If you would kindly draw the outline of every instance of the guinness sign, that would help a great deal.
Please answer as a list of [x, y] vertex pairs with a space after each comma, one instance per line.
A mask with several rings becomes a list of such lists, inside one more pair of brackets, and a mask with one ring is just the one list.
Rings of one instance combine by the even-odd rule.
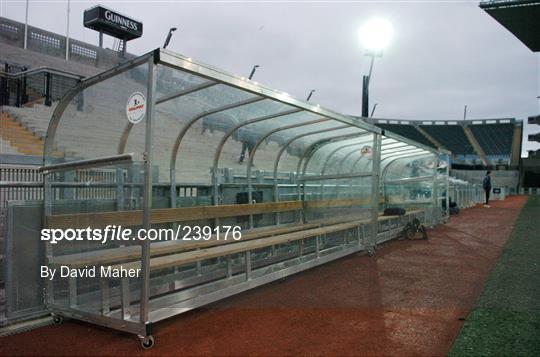
[[143, 32], [143, 24], [140, 22], [114, 11], [100, 5], [88, 9], [84, 11], [84, 26], [91, 29], [101, 32], [126, 41], [141, 37]]

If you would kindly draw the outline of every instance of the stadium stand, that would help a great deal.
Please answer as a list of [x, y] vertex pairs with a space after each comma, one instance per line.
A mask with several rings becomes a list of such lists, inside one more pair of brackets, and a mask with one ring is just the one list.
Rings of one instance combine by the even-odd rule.
[[418, 131], [415, 127], [411, 125], [401, 124], [387, 124], [379, 122], [375, 124], [384, 130], [388, 130], [395, 133], [407, 138], [414, 140], [423, 144], [430, 147], [435, 147], [435, 145], [427, 138]]
[[[62, 134], [63, 143], [66, 147], [57, 147], [57, 156], [71, 158], [84, 158], [87, 151], [91, 150], [102, 156], [110, 155], [110, 146], [113, 139], [117, 142], [117, 134], [125, 128], [119, 123], [111, 123], [107, 115], [94, 115], [78, 112], [75, 119], [79, 124], [79, 130], [67, 131]], [[17, 118], [13, 125], [19, 127], [18, 135], [21, 139], [29, 137], [27, 146], [19, 146], [19, 139], [12, 140], [10, 151], [28, 155], [39, 156], [43, 154], [43, 140], [56, 103], [51, 106], [37, 105], [30, 107], [4, 107], [3, 121], [7, 118]], [[210, 168], [212, 164], [211, 160], [201, 162], [202, 158], [197, 154], [208, 150], [208, 144], [189, 136], [187, 136], [181, 148], [183, 155], [178, 156], [182, 164], [177, 166], [177, 177], [189, 182], [202, 179], [210, 180]], [[178, 119], [158, 110], [160, 121], [155, 130], [164, 138], [173, 143], [179, 131], [169, 129], [178, 126]], [[245, 164], [237, 163], [242, 144], [236, 140], [229, 140], [224, 149], [223, 156], [233, 169], [245, 169]], [[99, 137], [99, 141], [104, 146], [88, 148], [80, 144], [80, 131], [87, 127], [91, 119], [95, 122], [101, 122], [100, 126], [91, 125], [91, 135]], [[86, 100], [94, 102], [100, 101], [102, 109], [109, 107], [113, 107], [118, 99], [118, 88], [110, 88], [107, 95], [92, 96], [92, 92], [87, 94]], [[277, 142], [270, 141], [258, 150], [257, 160], [274, 160], [279, 147]], [[169, 167], [169, 153], [164, 151], [156, 154], [160, 167]], [[142, 137], [136, 135], [128, 142], [127, 153], [130, 148], [142, 147], [143, 143]], [[166, 170], [162, 170], [159, 174], [160, 181], [166, 181], [169, 174]], [[283, 165], [291, 164], [295, 161], [288, 159], [289, 154], [285, 151]], [[203, 132], [203, 123], [198, 123], [193, 127], [194, 131]], [[216, 135], [208, 129], [204, 134], [209, 140]], [[201, 177], [201, 167], [209, 168], [205, 176]], [[297, 167], [283, 167], [284, 170], [293, 170]], [[219, 128], [220, 131], [226, 131], [226, 128]], [[69, 151], [65, 151], [68, 146]]]
[[474, 149], [472, 145], [467, 138], [461, 125], [427, 125], [423, 124], [419, 126], [432, 136], [446, 148], [454, 154], [471, 155], [475, 154]]
[[407, 120], [373, 119], [364, 119], [383, 129], [411, 139], [431, 147], [441, 147], [452, 151], [452, 163], [459, 166], [469, 166], [479, 168], [487, 166], [493, 167], [498, 166], [517, 167], [520, 161], [522, 134], [522, 122], [512, 118], [506, 119], [500, 119], [433, 121]]
[[1, 137], [5, 142], [10, 144], [10, 148], [8, 150], [26, 155], [36, 155], [34, 156], [42, 155], [43, 149], [43, 143], [41, 139], [33, 134], [25, 128], [11, 116], [6, 113], [2, 112], [0, 116], [2, 131]]
[[512, 124], [500, 124], [468, 125], [477, 140], [486, 154], [487, 155], [510, 155], [512, 148], [513, 126]]

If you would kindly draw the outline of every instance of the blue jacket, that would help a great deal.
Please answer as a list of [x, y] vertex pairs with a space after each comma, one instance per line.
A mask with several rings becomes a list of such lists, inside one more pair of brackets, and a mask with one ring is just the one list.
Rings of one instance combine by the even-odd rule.
[[488, 175], [486, 175], [483, 180], [483, 189], [486, 190], [491, 190], [491, 177]]

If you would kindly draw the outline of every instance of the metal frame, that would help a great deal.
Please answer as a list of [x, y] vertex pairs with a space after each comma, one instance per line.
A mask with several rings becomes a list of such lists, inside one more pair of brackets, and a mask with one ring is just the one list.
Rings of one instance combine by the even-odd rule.
[[[280, 127], [271, 128], [261, 134], [250, 153], [246, 169], [248, 195], [251, 203], [254, 182], [252, 181], [253, 160], [261, 144], [275, 133], [302, 128], [299, 134], [292, 136], [280, 148], [273, 163], [273, 178], [274, 200], [279, 201], [278, 168], [283, 154], [293, 142], [305, 137], [329, 132], [329, 135], [310, 142], [298, 158], [297, 170], [291, 173], [289, 186], [296, 186], [298, 200], [306, 200], [305, 190], [310, 181], [350, 179], [351, 187], [355, 178], [370, 177], [369, 223], [358, 223], [357, 226], [347, 230], [351, 232], [336, 232], [334, 236], [343, 236], [338, 244], [330, 247], [325, 245], [326, 239], [336, 239], [336, 237], [309, 237], [298, 240], [298, 252], [295, 244], [285, 244], [284, 247], [272, 247], [269, 257], [265, 252], [245, 250], [239, 258], [223, 257], [217, 263], [204, 266], [199, 262], [195, 268], [197, 274], [194, 278], [179, 278], [183, 273], [175, 268], [170, 277], [164, 275], [157, 280], [174, 287], [170, 293], [159, 298], [152, 298], [152, 287], [150, 286], [150, 242], [147, 240], [141, 244], [140, 304], [129, 306], [129, 282], [121, 279], [121, 310], [113, 312], [107, 296], [111, 288], [102, 285], [102, 315], [95, 315], [77, 308], [76, 283], [69, 284], [72, 289], [75, 286], [75, 294], [70, 290], [71, 301], [67, 307], [54, 300], [52, 283], [47, 283], [47, 305], [51, 312], [138, 334], [143, 342], [150, 342], [151, 323], [268, 282], [364, 249], [372, 253], [378, 243], [398, 236], [406, 222], [400, 219], [388, 232], [379, 232], [379, 191], [385, 181], [385, 171], [389, 165], [381, 169], [381, 162], [403, 158], [438, 154], [438, 151], [391, 133], [385, 133], [384, 137], [395, 140], [385, 151], [381, 130], [375, 126], [291, 97], [285, 93], [263, 87], [251, 81], [224, 72], [161, 48], [83, 81], [69, 92], [58, 105], [48, 127], [44, 153], [45, 217], [52, 215], [52, 187], [59, 183], [53, 182], [50, 173], [71, 170], [78, 167], [99, 167], [133, 161], [133, 154], [123, 154], [133, 125], [127, 124], [119, 139], [116, 156], [64, 163], [48, 161], [54, 151], [55, 135], [66, 107], [84, 89], [141, 65], [148, 65], [146, 116], [145, 116], [145, 150], [142, 157], [144, 164], [142, 228], [150, 229], [153, 195], [152, 187], [155, 106], [219, 84], [238, 89], [253, 96], [237, 102], [211, 108], [192, 117], [180, 129], [170, 153], [170, 182], [164, 185], [170, 187], [170, 208], [176, 207], [176, 162], [183, 139], [196, 122], [210, 115], [268, 100], [287, 105], [288, 110], [250, 118], [227, 130], [214, 151], [211, 184], [213, 205], [219, 205], [219, 165], [222, 151], [228, 139], [243, 126], [304, 112], [318, 117]], [[367, 160], [363, 172], [353, 171], [362, 157], [352, 163], [350, 172], [326, 174], [327, 165], [337, 152], [351, 147], [366, 145], [369, 141], [364, 141], [342, 144], [325, 156], [321, 172], [307, 175], [308, 163], [318, 151], [325, 149], [329, 144], [371, 135], [372, 159]], [[206, 80], [190, 88], [184, 89], [159, 97], [156, 92], [156, 71], [159, 64]], [[311, 126], [332, 120], [339, 125], [314, 130]], [[204, 282], [205, 272], [219, 277], [224, 266], [223, 277], [212, 282]], [[49, 244], [46, 245], [47, 259], [53, 258]], [[130, 317], [125, 313], [137, 307], [138, 313]], [[167, 309], [156, 309], [156, 303], [166, 303]], [[340, 168], [354, 151], [341, 158]], [[175, 286], [188, 286], [187, 290], [176, 292]], [[357, 129], [345, 134], [339, 132], [341, 129]], [[369, 237], [364, 233], [367, 226], [371, 227]], [[276, 213], [276, 222], [280, 224], [280, 214]], [[397, 152], [396, 149], [410, 147], [410, 149]], [[367, 161], [372, 163], [371, 169], [367, 169]], [[253, 217], [250, 220], [250, 226], [253, 227]], [[121, 191], [124, 183], [119, 183]], [[200, 284], [192, 287], [189, 284]]]

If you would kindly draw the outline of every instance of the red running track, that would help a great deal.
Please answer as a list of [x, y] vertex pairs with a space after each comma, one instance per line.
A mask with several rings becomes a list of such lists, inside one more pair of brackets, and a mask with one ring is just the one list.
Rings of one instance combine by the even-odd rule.
[[0, 339], [0, 355], [281, 355], [445, 355], [459, 331], [476, 298], [482, 290], [489, 271], [496, 261], [526, 200], [525, 196], [512, 196], [501, 202], [494, 200], [491, 208], [476, 207], [464, 210], [446, 225], [441, 225], [429, 233], [430, 241], [393, 241], [378, 250], [375, 257], [356, 254], [230, 298], [203, 309], [196, 310], [157, 324], [154, 333], [156, 344], [152, 350], [144, 351], [133, 336], [70, 320], [59, 326], [49, 326], [26, 333]]

